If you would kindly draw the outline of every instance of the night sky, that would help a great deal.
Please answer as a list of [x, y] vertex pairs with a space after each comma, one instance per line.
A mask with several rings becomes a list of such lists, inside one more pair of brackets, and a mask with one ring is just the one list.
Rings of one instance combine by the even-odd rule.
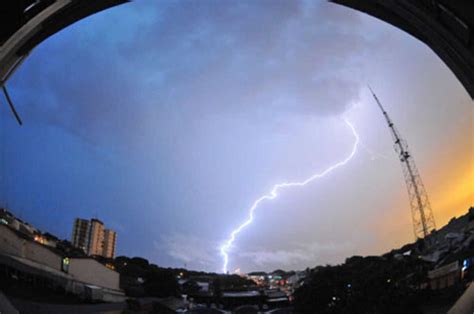
[[255, 212], [255, 221], [240, 234], [231, 251], [229, 268], [243, 270], [302, 269], [328, 263], [338, 263], [352, 255], [379, 254], [413, 240], [410, 211], [401, 166], [393, 150], [390, 133], [366, 86], [370, 83], [408, 143], [428, 191], [438, 227], [447, 223], [451, 217], [463, 214], [474, 202], [474, 103], [454, 75], [428, 47], [402, 31], [369, 16], [325, 1], [134, 1], [84, 19], [41, 43], [6, 85], [25, 124], [20, 128], [0, 97], [0, 148], [1, 184], [0, 205], [44, 231], [70, 239], [74, 217], [98, 218], [118, 233], [118, 255], [142, 256], [161, 266], [220, 271], [223, 262], [218, 250], [231, 231], [246, 219], [248, 209], [259, 196], [268, 192], [275, 183], [303, 179], [347, 157], [355, 139], [342, 118], [350, 119], [362, 140], [353, 159], [345, 166], [302, 188], [283, 191], [277, 199], [266, 202]]

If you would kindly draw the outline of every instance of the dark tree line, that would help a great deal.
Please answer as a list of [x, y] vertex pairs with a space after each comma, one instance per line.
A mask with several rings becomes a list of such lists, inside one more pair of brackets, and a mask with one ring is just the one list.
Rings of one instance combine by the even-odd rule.
[[129, 296], [153, 296], [158, 297], [179, 296], [179, 287], [176, 275], [176, 271], [166, 268], [161, 268], [154, 264], [150, 264], [146, 259], [139, 257], [128, 258], [130, 257], [119, 256], [113, 260], [114, 267], [120, 274], [121, 286]]
[[297, 312], [308, 313], [421, 313], [420, 303], [423, 298], [424, 290], [420, 289], [426, 277], [426, 268], [424, 263], [414, 258], [406, 257], [399, 259], [389, 256], [385, 257], [353, 257], [349, 259], [343, 265], [319, 267], [313, 270], [306, 282], [295, 292], [295, 308]]
[[[193, 295], [199, 294], [201, 289], [196, 283], [197, 278], [203, 278], [210, 283], [210, 288], [216, 297], [220, 296], [221, 291], [245, 291], [250, 287], [255, 285], [253, 281], [241, 277], [237, 275], [225, 275], [213, 273], [209, 273], [172, 268], [163, 268], [151, 263], [146, 259], [139, 257], [135, 257], [131, 258], [123, 256], [119, 256], [112, 260], [103, 260], [102, 263], [109, 263], [114, 265], [116, 271], [120, 273], [121, 286], [125, 291], [127, 295], [136, 297], [143, 296], [154, 296], [159, 297], [178, 296], [182, 293]], [[189, 280], [181, 288], [178, 283], [178, 278]]]

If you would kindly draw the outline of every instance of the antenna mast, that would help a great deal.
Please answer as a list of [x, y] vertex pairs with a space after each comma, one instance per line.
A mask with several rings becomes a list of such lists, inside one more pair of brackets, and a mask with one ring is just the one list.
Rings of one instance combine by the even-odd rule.
[[375, 94], [369, 86], [369, 88], [374, 98], [382, 112], [389, 127], [394, 143], [394, 148], [400, 159], [407, 188], [411, 210], [414, 233], [417, 239], [426, 237], [432, 230], [436, 228], [435, 222], [428, 196], [412, 156], [408, 150], [408, 146], [405, 140], [402, 139], [397, 129]]

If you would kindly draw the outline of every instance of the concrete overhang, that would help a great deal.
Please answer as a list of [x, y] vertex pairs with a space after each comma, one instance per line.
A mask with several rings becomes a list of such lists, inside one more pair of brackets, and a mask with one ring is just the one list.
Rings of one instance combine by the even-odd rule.
[[1, 3], [0, 8], [0, 16], [2, 23], [2, 32], [0, 32], [0, 85], [3, 85], [33, 48], [52, 35], [72, 24], [88, 16], [117, 5], [127, 2], [129, 0], [55, 0], [26, 1], [24, 0], [8, 0]]

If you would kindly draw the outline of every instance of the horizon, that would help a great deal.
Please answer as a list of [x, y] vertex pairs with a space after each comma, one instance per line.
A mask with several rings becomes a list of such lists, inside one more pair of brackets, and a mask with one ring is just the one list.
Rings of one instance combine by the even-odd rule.
[[[155, 264], [157, 267], [169, 269], [168, 268], [177, 270], [184, 269], [189, 272], [202, 272], [207, 274], [228, 275], [249, 275], [255, 273], [266, 273], [268, 274], [277, 272], [282, 271], [286, 273], [295, 272], [303, 272], [308, 269], [312, 269], [323, 266], [336, 266], [341, 265], [346, 263], [347, 259], [354, 257], [360, 256], [362, 257], [379, 256], [390, 253], [394, 250], [399, 250], [407, 245], [414, 244], [416, 240], [411, 242], [405, 243], [398, 247], [392, 248], [388, 251], [377, 255], [364, 255], [364, 256], [356, 254], [351, 256], [346, 256], [344, 261], [334, 264], [321, 264], [317, 265], [309, 266], [303, 269], [295, 269], [275, 268], [275, 269], [266, 271], [262, 270], [252, 270], [245, 272], [230, 272], [224, 273], [217, 271], [206, 271], [194, 269], [185, 268], [181, 267], [166, 267]], [[474, 206], [470, 206], [465, 213], [458, 216], [454, 216], [444, 225], [434, 230], [434, 231], [438, 231], [442, 229], [448, 225], [452, 220], [461, 218], [462, 217], [468, 215], [471, 208], [474, 208]], [[134, 256], [123, 254], [125, 255], [117, 255], [112, 258], [114, 259], [123, 257], [132, 259], [135, 258], [145, 258], [141, 256]], [[54, 236], [56, 235], [50, 233], [46, 230], [38, 230], [43, 234], [49, 233]], [[6, 208], [2, 208], [13, 214], [14, 212]], [[26, 221], [14, 215], [25, 223], [31, 225]], [[68, 239], [63, 239], [59, 238], [59, 240], [65, 240], [69, 242], [71, 241]], [[82, 219], [86, 219], [88, 218], [82, 217], [76, 217]], [[147, 260], [150, 264], [154, 264], [153, 262]], [[94, 258], [94, 255], [89, 257]], [[97, 219], [95, 218], [89, 218], [92, 219]]]

